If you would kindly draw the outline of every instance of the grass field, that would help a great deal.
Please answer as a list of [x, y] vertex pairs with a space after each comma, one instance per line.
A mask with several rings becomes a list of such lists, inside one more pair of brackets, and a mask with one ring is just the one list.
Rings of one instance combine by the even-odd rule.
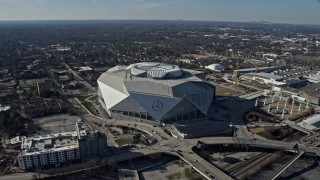
[[314, 56], [302, 55], [298, 55], [293, 58], [297, 60], [309, 61], [309, 60], [313, 61], [317, 60], [315, 61], [320, 61], [320, 57], [318, 56]]
[[92, 105], [91, 103], [87, 102], [83, 102], [82, 104], [93, 114], [96, 116], [97, 116], [97, 112], [96, 111]]
[[91, 97], [88, 99], [92, 101], [95, 100], [97, 97], [97, 95], [95, 95]]
[[87, 96], [79, 96], [77, 97], [80, 102], [84, 102], [85, 99], [91, 96], [89, 95], [85, 95]]

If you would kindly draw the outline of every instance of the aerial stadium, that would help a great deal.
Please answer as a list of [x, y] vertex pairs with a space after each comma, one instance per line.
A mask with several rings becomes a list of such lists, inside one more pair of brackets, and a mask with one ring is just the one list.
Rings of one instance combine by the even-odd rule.
[[207, 82], [203, 72], [178, 68], [180, 66], [163, 63], [153, 62], [144, 62], [123, 66], [116, 66], [103, 73], [98, 79], [98, 89], [99, 101], [108, 114], [114, 119], [122, 119], [139, 121], [143, 122], [164, 123], [173, 123], [179, 121], [201, 118], [205, 118], [208, 114], [210, 108], [215, 98], [215, 87]]

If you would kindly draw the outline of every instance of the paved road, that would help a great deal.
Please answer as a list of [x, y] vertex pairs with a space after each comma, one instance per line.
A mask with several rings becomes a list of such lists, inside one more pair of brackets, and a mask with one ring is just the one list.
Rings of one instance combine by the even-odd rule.
[[70, 68], [70, 66], [68, 64], [64, 63], [65, 65], [68, 69], [68, 71], [72, 73], [76, 79], [88, 89], [89, 89], [90, 92], [95, 93], [97, 92], [97, 89], [96, 88], [92, 86], [81, 77], [77, 74], [78, 73], [72, 70], [74, 69]]

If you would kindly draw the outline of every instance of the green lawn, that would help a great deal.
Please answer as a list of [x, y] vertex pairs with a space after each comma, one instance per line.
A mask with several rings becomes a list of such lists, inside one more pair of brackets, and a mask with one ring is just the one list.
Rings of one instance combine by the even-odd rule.
[[83, 105], [93, 114], [97, 116], [97, 113], [93, 106], [92, 107], [91, 103], [87, 102], [82, 102]]
[[97, 95], [95, 95], [91, 97], [88, 99], [92, 101], [95, 100], [97, 97]]
[[77, 98], [80, 102], [84, 102], [85, 99], [89, 97], [90, 97], [90, 95], [86, 95], [84, 96], [78, 96]]

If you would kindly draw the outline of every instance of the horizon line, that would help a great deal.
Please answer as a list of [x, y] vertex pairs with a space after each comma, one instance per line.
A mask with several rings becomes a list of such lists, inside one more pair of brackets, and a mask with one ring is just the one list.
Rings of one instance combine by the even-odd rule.
[[300, 23], [295, 23], [275, 22], [271, 22], [263, 20], [242, 21], [222, 20], [201, 20], [181, 19], [22, 19], [10, 20], [0, 19], [0, 22], [40, 22], [67, 21], [65, 22], [70, 21], [181, 21], [200, 22], [221, 22], [240, 23], [252, 23], [269, 24], [273, 24], [292, 25], [296, 25], [315, 26], [320, 26], [320, 24]]

